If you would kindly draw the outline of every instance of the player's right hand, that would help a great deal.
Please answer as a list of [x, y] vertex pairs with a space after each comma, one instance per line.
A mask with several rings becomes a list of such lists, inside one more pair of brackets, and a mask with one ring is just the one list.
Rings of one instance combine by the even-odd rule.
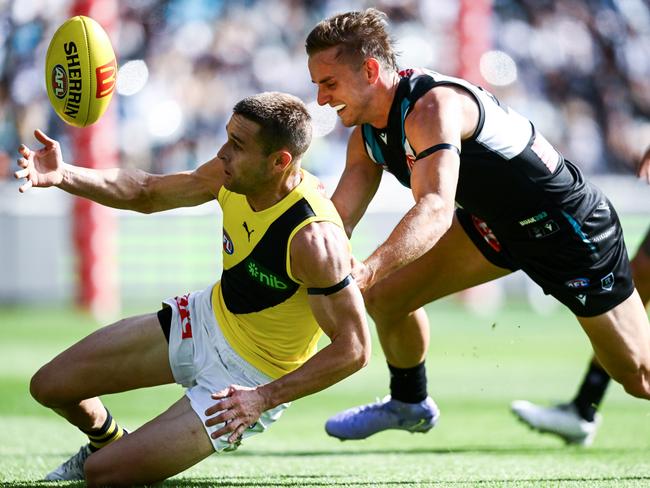
[[18, 151], [21, 156], [17, 161], [18, 165], [22, 168], [14, 173], [15, 179], [24, 179], [25, 181], [19, 188], [19, 192], [23, 193], [32, 187], [45, 187], [54, 186], [60, 184], [63, 178], [63, 160], [59, 144], [58, 142], [50, 138], [41, 131], [37, 129], [34, 133], [37, 140], [43, 144], [42, 148], [35, 151], [29, 148], [23, 144], [19, 147]]

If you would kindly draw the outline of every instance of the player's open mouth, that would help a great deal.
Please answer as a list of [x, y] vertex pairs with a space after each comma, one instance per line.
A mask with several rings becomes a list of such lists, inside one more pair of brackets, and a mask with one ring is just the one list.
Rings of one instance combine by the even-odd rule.
[[332, 107], [336, 112], [340, 114], [342, 110], [346, 108], [346, 104], [342, 104], [333, 106]]

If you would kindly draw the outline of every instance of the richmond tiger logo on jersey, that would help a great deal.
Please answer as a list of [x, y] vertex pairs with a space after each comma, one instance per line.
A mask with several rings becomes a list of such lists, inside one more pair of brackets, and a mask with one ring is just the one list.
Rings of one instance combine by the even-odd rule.
[[231, 238], [230, 237], [225, 229], [223, 229], [223, 239], [222, 237], [223, 245], [223, 249], [228, 255], [232, 255], [234, 252], [234, 245]]

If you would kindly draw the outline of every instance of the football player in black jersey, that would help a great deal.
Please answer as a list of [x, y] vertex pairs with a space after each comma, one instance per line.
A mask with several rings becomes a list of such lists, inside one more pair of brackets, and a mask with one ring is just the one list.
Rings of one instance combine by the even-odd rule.
[[562, 156], [535, 128], [533, 123], [503, 104], [489, 92], [466, 81], [423, 69], [398, 70], [384, 14], [374, 9], [341, 14], [322, 21], [311, 31], [306, 41], [309, 71], [318, 91], [318, 104], [334, 107], [343, 125], [354, 128], [349, 140], [346, 165], [332, 199], [342, 217], [347, 232], [351, 234], [377, 190], [383, 171], [389, 171], [412, 191], [415, 202], [388, 237], [363, 263], [356, 263], [353, 270], [379, 334], [390, 372], [390, 395], [376, 403], [350, 409], [329, 419], [325, 428], [330, 435], [343, 439], [359, 439], [392, 428], [424, 433], [433, 427], [440, 412], [427, 392], [424, 362], [429, 342], [428, 319], [421, 306], [444, 296], [504, 276], [519, 268], [573, 312], [592, 343], [597, 358], [607, 372], [635, 397], [650, 398], [650, 324], [633, 282], [617, 212], [603, 193], [586, 181], [578, 168]]
[[[542, 406], [523, 400], [514, 401], [511, 405], [512, 412], [523, 422], [538, 431], [559, 436], [569, 444], [588, 445], [592, 442], [602, 417], [596, 412], [604, 396], [611, 378], [598, 362], [597, 358], [593, 357], [590, 363], [586, 374], [575, 396], [571, 402], [550, 406]], [[650, 305], [650, 228], [631, 262], [632, 273], [636, 288], [646, 308]], [[641, 159], [638, 170], [638, 176], [650, 184], [650, 146]], [[588, 412], [589, 415], [581, 415], [580, 412]]]

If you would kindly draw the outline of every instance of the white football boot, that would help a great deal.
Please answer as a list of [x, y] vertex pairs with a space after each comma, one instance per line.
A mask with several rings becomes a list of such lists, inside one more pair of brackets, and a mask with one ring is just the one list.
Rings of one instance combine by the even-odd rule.
[[602, 419], [602, 415], [596, 414], [593, 421], [587, 421], [580, 416], [573, 404], [561, 404], [548, 407], [540, 406], [524, 400], [518, 400], [511, 403], [511, 410], [516, 417], [531, 428], [540, 432], [557, 435], [567, 443], [586, 447], [592, 444]]

